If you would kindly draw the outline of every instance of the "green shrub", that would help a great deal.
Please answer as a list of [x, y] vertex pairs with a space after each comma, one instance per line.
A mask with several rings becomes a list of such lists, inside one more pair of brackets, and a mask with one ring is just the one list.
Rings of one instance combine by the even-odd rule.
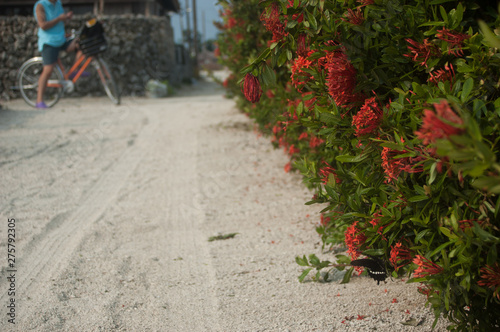
[[[500, 21], [497, 8], [492, 8], [489, 1], [407, 1], [385, 0], [344, 1], [300, 0], [231, 1], [219, 1], [226, 9], [219, 44], [222, 62], [234, 73], [227, 86], [230, 93], [239, 97], [237, 105], [256, 120], [262, 130], [272, 135], [274, 143], [289, 152], [294, 167], [304, 175], [304, 182], [316, 193], [308, 204], [321, 203], [325, 205], [319, 230], [325, 247], [344, 242], [351, 260], [366, 255], [381, 257], [394, 277], [411, 275], [410, 282], [420, 282], [437, 317], [441, 314], [448, 318], [455, 330], [482, 330], [500, 326], [500, 268], [498, 255], [500, 232], [499, 228], [500, 192], [499, 136], [500, 114], [500, 61], [498, 31]], [[243, 79], [250, 74], [257, 77], [264, 88], [260, 102], [253, 104], [245, 101], [244, 94], [257, 89], [255, 81], [242, 87]], [[312, 259], [297, 258], [301, 265], [319, 269], [331, 266], [329, 262], [319, 262], [313, 254]], [[338, 255], [341, 264], [350, 260]]]

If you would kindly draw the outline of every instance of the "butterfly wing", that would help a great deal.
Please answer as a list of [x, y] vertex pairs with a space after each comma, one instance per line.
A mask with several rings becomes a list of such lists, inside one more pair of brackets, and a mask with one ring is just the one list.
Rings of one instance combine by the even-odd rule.
[[366, 268], [370, 277], [378, 282], [383, 281], [387, 278], [387, 272], [384, 265], [383, 261], [378, 258], [364, 258], [352, 261], [351, 262], [350, 266], [360, 266]]

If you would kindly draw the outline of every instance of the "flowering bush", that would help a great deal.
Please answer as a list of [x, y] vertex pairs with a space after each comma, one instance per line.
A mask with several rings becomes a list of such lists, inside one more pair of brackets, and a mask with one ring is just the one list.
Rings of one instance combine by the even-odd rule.
[[[409, 274], [411, 282], [422, 282], [422, 290], [438, 317], [441, 313], [453, 323], [451, 330], [482, 330], [500, 326], [500, 272], [498, 252], [500, 241], [500, 167], [499, 158], [500, 94], [500, 42], [496, 32], [500, 22], [497, 9], [488, 6], [488, 1], [427, 1], [363, 0], [330, 1], [320, 0], [272, 0], [256, 1], [219, 0], [226, 10], [223, 31], [219, 39], [222, 60], [235, 74], [232, 92], [240, 97], [239, 105], [272, 137], [275, 144], [285, 149], [292, 161], [285, 169], [295, 168], [303, 174], [305, 183], [315, 192], [309, 204], [318, 203], [326, 204], [317, 230], [326, 246], [344, 242], [349, 256], [336, 255], [339, 268], [362, 255], [376, 256], [385, 261], [394, 278]], [[302, 277], [314, 268], [319, 269], [332, 266], [312, 256], [297, 259], [298, 263], [308, 267]], [[244, 95], [254, 102], [260, 98], [261, 84], [263, 93], [258, 104], [245, 103]], [[234, 33], [242, 33], [246, 42], [234, 38]], [[243, 89], [236, 82], [246, 77]]]

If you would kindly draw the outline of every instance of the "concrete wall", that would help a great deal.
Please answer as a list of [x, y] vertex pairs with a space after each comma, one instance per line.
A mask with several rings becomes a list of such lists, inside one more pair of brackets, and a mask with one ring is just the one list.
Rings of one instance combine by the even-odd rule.
[[[104, 25], [105, 33], [108, 43], [108, 49], [103, 55], [111, 70], [123, 95], [144, 95], [147, 81], [151, 79], [163, 80], [167, 79], [175, 85], [193, 76], [189, 63], [178, 65], [173, 37], [173, 32], [169, 17], [145, 17], [141, 15], [121, 15], [119, 16], [104, 16], [100, 20]], [[15, 81], [17, 71], [24, 61], [34, 56], [40, 56], [37, 47], [37, 26], [33, 17], [13, 16], [15, 17], [0, 17], [0, 99], [18, 98], [19, 94], [10, 87], [17, 85]], [[104, 92], [97, 79], [91, 79], [81, 78], [76, 85], [76, 91], [71, 95], [102, 95]], [[79, 30], [90, 16], [76, 16], [66, 24], [67, 31], [74, 29]], [[64, 63], [68, 65], [73, 62], [74, 54], [67, 56], [63, 55]]]

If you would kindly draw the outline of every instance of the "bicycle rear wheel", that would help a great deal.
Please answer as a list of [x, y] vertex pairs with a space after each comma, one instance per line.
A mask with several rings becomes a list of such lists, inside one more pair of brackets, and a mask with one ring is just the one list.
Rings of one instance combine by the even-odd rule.
[[93, 63], [99, 75], [102, 84], [106, 93], [111, 100], [114, 104], [119, 105], [120, 103], [120, 95], [115, 81], [108, 66], [104, 60], [97, 55], [94, 59]]
[[[38, 90], [38, 80], [43, 70], [43, 63], [41, 57], [36, 57], [26, 61], [19, 70], [17, 80], [21, 95], [27, 104], [33, 107], [36, 107], [37, 94]], [[57, 103], [61, 97], [64, 91], [62, 82], [64, 78], [60, 68], [56, 65], [50, 77], [44, 93], [44, 101], [48, 107], [51, 107]]]

